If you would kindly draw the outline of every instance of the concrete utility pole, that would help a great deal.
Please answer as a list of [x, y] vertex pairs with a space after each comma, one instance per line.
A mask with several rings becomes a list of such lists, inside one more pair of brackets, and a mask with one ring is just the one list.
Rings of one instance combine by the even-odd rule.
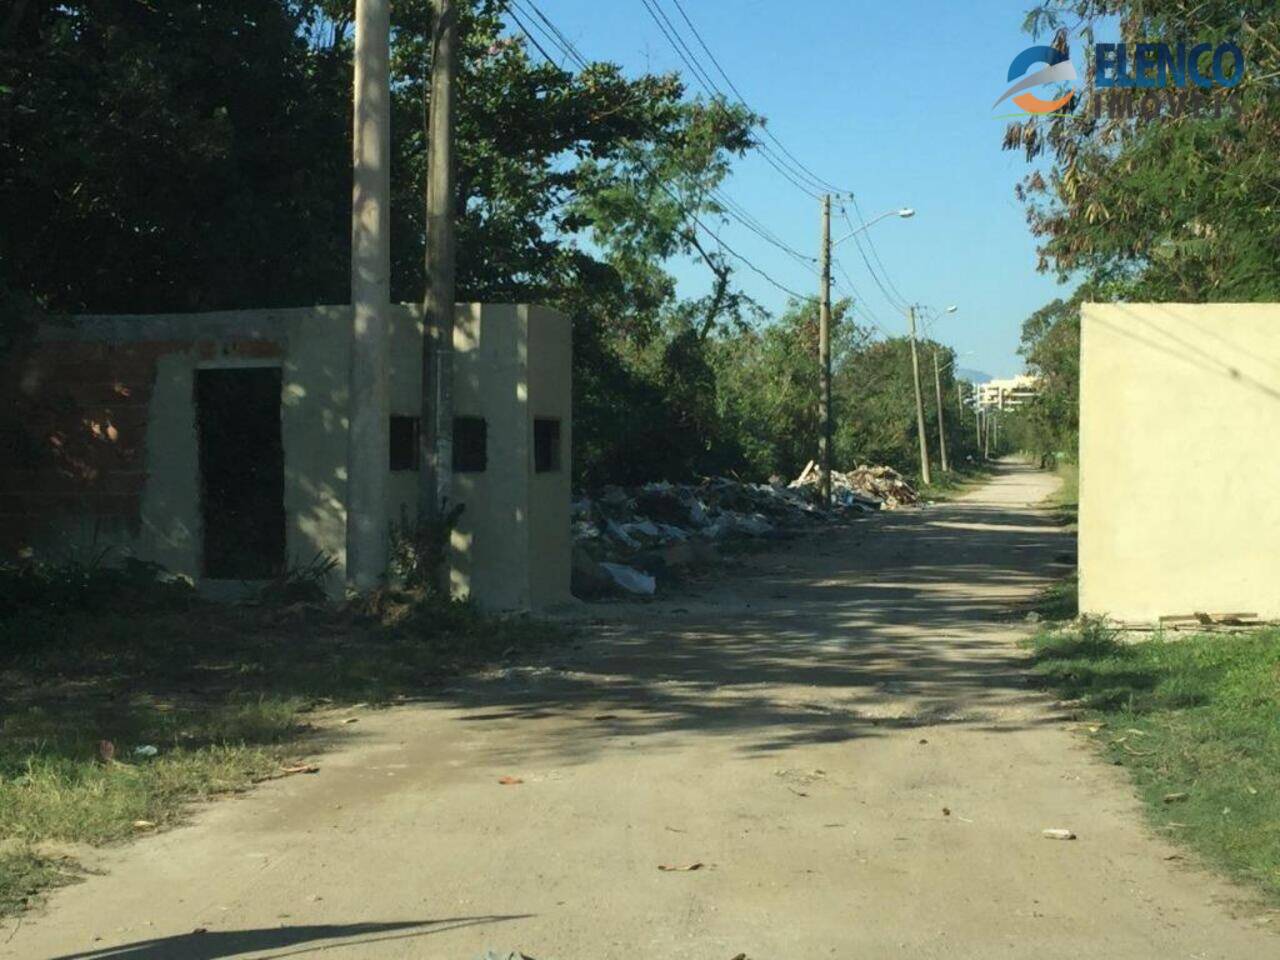
[[915, 306], [909, 306], [908, 311], [910, 334], [910, 341], [917, 420], [921, 474], [922, 482], [926, 485], [932, 484], [925, 428], [925, 422], [921, 388], [916, 335]]
[[933, 354], [933, 362], [935, 377], [935, 388], [938, 416], [939, 442], [941, 468], [944, 473], [950, 472], [945, 435], [945, 427], [939, 363], [938, 365], [938, 351], [935, 347]]
[[831, 441], [832, 437], [831, 410], [830, 302], [831, 258], [830, 218], [831, 204], [830, 194], [822, 197], [822, 214], [820, 268], [819, 340], [820, 390], [819, 424], [820, 428], [819, 444], [820, 490], [822, 502], [828, 508], [831, 504]]
[[433, 0], [433, 29], [431, 51], [431, 77], [427, 126], [428, 151], [427, 166], [424, 331], [420, 449], [419, 517], [431, 524], [440, 522], [451, 494], [453, 407], [453, 345], [456, 261], [454, 220], [456, 209], [454, 158], [453, 154], [457, 24], [455, 0]]
[[350, 346], [346, 517], [347, 581], [350, 588], [360, 591], [375, 587], [384, 573], [387, 563], [388, 395], [388, 317], [390, 302], [390, 145], [389, 0], [357, 0], [355, 17], [352, 229], [351, 244], [351, 298], [353, 315]]

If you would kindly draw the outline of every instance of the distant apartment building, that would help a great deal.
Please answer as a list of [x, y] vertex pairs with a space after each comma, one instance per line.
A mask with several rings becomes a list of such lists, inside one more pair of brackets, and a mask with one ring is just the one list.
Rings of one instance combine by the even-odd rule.
[[1033, 398], [1038, 392], [1037, 378], [1023, 374], [1011, 378], [995, 379], [976, 385], [979, 405], [984, 408], [1004, 410], [1019, 407]]

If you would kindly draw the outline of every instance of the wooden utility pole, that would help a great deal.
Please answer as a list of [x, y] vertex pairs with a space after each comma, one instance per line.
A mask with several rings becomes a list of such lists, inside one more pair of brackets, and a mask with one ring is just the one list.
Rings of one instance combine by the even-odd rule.
[[357, 0], [355, 10], [351, 272], [352, 323], [350, 345], [346, 512], [346, 575], [349, 589], [364, 591], [376, 586], [388, 565], [388, 531], [386, 513], [389, 435], [388, 347], [388, 318], [390, 303], [390, 141], [389, 0]]
[[919, 445], [920, 468], [922, 482], [926, 485], [932, 484], [925, 428], [925, 421], [920, 378], [916, 334], [915, 307], [911, 305], [908, 309], [911, 353]]
[[455, 299], [455, 215], [454, 124], [457, 24], [457, 10], [454, 0], [433, 0], [433, 27], [431, 49], [431, 77], [427, 117], [427, 161], [424, 332], [420, 450], [419, 516], [429, 524], [440, 524], [451, 495], [453, 428], [453, 342]]
[[831, 371], [830, 338], [831, 307], [830, 300], [831, 252], [830, 221], [831, 199], [829, 194], [822, 197], [822, 216], [820, 256], [819, 353], [820, 374], [819, 437], [820, 493], [823, 506], [831, 506]]
[[935, 388], [938, 416], [939, 442], [941, 470], [945, 473], [950, 472], [945, 435], [945, 426], [939, 364], [938, 359], [938, 351], [936, 347], [933, 352], [933, 362], [935, 377]]

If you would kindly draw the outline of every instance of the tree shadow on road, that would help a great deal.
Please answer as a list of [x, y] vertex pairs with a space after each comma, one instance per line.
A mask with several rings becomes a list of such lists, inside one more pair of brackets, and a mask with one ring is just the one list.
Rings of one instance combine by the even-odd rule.
[[154, 939], [61, 956], [52, 960], [223, 960], [270, 950], [280, 951], [259, 956], [256, 960], [272, 960], [367, 944], [418, 938], [455, 929], [528, 918], [531, 914], [449, 918], [437, 920], [396, 922], [314, 925], [227, 931], [205, 931]]
[[500, 759], [565, 763], [583, 762], [605, 747], [648, 736], [656, 750], [679, 742], [683, 735], [747, 737], [746, 753], [771, 753], [800, 745], [850, 741], [905, 725], [976, 723], [987, 729], [1011, 729], [1046, 720], [1042, 696], [1028, 680], [1026, 656], [1011, 641], [1012, 623], [1021, 620], [1027, 599], [1060, 575], [1074, 536], [1044, 511], [960, 501], [928, 509], [882, 514], [856, 525], [785, 545], [742, 566], [735, 577], [696, 595], [654, 603], [601, 606], [583, 647], [552, 659], [516, 664], [423, 698], [436, 705], [465, 708], [460, 720], [505, 731], [531, 721], [548, 722], [532, 738], [493, 738], [487, 747]]

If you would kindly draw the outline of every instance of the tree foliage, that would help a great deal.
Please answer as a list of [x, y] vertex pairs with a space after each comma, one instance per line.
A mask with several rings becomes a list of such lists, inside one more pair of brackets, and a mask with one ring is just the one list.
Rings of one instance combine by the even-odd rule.
[[[1032, 34], [1051, 33], [1053, 46], [1066, 52], [1078, 41], [1089, 55], [1098, 30], [1118, 21], [1123, 41], [1234, 42], [1243, 50], [1248, 68], [1239, 86], [1213, 88], [1204, 104], [1150, 119], [1117, 116], [1110, 108], [1117, 100], [1104, 101], [1102, 114], [1096, 109], [1104, 92], [1095, 88], [1091, 61], [1083, 72], [1086, 84], [1073, 113], [1018, 121], [1006, 130], [1005, 149], [1021, 149], [1029, 159], [1046, 157], [1049, 168], [1032, 170], [1019, 188], [1033, 232], [1040, 238], [1041, 269], [1056, 271], [1062, 279], [1082, 278], [1092, 283], [1101, 298], [1185, 302], [1280, 299], [1280, 119], [1280, 5], [1274, 0], [1169, 0], [1157, 4], [1133, 0], [1072, 0], [1037, 5], [1025, 23]], [[1153, 103], [1154, 90], [1112, 91], [1138, 105]]]
[[[14, 0], [0, 17], [0, 289], [0, 350], [18, 342], [38, 314], [139, 313], [342, 303], [349, 296], [352, 0], [170, 0], [166, 3]], [[817, 301], [797, 302], [775, 321], [738, 287], [733, 261], [713, 237], [726, 216], [716, 193], [735, 161], [754, 144], [762, 120], [739, 104], [691, 97], [676, 74], [627, 75], [614, 63], [567, 66], [546, 62], [508, 28], [500, 0], [471, 0], [463, 5], [457, 91], [457, 283], [461, 300], [544, 302], [569, 314], [574, 324], [575, 470], [586, 484], [731, 472], [755, 479], [795, 475], [817, 452]], [[400, 0], [392, 12], [392, 295], [413, 302], [423, 297], [425, 142], [431, 24], [430, 0]], [[834, 316], [837, 460], [871, 459], [914, 467], [914, 417], [903, 343], [869, 346], [842, 303]], [[704, 287], [682, 299], [666, 266], [676, 257], [701, 265]]]

